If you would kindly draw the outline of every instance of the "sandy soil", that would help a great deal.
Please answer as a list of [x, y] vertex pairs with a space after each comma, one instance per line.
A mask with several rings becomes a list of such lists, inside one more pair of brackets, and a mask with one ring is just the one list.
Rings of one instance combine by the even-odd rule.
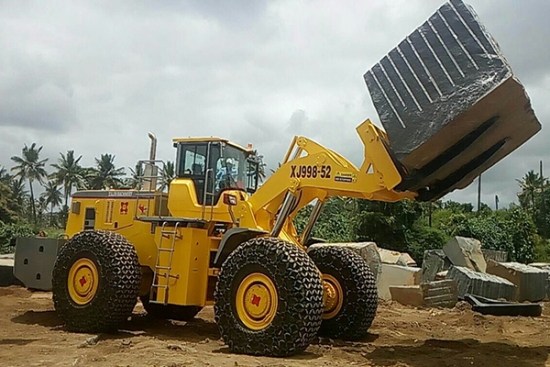
[[50, 294], [37, 292], [32, 293], [20, 287], [0, 288], [0, 366], [77, 366], [108, 367], [145, 366], [152, 367], [209, 366], [406, 366], [414, 367], [479, 366], [519, 367], [524, 366], [550, 366], [550, 304], [545, 304], [544, 315], [539, 318], [482, 316], [473, 312], [463, 305], [451, 310], [428, 310], [411, 308], [392, 303], [382, 303], [369, 336], [361, 342], [349, 343], [322, 339], [300, 356], [284, 359], [255, 357], [231, 354], [219, 339], [211, 308], [204, 309], [199, 315], [199, 319], [190, 323], [180, 323], [165, 321], [154, 321], [147, 317], [141, 306], [137, 306], [133, 317], [122, 331], [115, 335], [96, 335], [67, 333], [54, 312]]

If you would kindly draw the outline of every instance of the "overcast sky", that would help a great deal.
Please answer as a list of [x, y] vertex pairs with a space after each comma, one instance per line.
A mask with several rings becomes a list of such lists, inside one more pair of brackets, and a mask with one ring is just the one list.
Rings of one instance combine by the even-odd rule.
[[[362, 145], [354, 129], [367, 117], [380, 124], [363, 79], [364, 73], [407, 35], [429, 17], [444, 1], [425, 0], [313, 1], [116, 1], [58, 2], [13, 0], [0, 3], [0, 165], [11, 166], [10, 156], [21, 154], [22, 145], [34, 142], [43, 146], [43, 155], [53, 163], [62, 151], [73, 149], [84, 156], [83, 164], [92, 166], [94, 157], [107, 152], [116, 155], [116, 165], [127, 167], [148, 156], [149, 146], [148, 131], [154, 132], [159, 139], [158, 158], [173, 161], [175, 153], [171, 143], [172, 137], [212, 135], [227, 137], [241, 144], [252, 143], [265, 157], [268, 167], [275, 168], [284, 155], [293, 135], [303, 134], [341, 153], [357, 165], [362, 162]], [[537, 169], [541, 159], [546, 162], [547, 175], [550, 168], [548, 120], [550, 116], [550, 69], [548, 41], [550, 37], [550, 1], [472, 0], [466, 2], [472, 5], [489, 31], [498, 42], [516, 74], [525, 86], [544, 129], [538, 135], [483, 175], [483, 200], [494, 207], [494, 195], [498, 194], [503, 205], [517, 198], [517, 180], [529, 169]], [[454, 200], [476, 202], [476, 183], [446, 197]]]

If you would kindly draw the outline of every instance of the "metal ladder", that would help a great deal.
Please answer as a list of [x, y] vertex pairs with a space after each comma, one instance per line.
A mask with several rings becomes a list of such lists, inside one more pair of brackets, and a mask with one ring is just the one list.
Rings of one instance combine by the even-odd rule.
[[[210, 207], [210, 222], [212, 219], [213, 215], [214, 203], [216, 195], [215, 190], [215, 177], [212, 177], [212, 181], [211, 183], [213, 192], [208, 190], [210, 174], [215, 171], [209, 167], [206, 172], [206, 176], [205, 181], [203, 197], [202, 214], [202, 220], [206, 220], [205, 214], [207, 205]], [[211, 201], [207, 201], [210, 197]]]
[[[150, 303], [166, 304], [168, 303], [169, 277], [179, 278], [179, 275], [174, 276], [170, 274], [172, 267], [172, 262], [176, 238], [180, 239], [182, 236], [178, 235], [178, 230], [179, 222], [176, 222], [173, 230], [167, 230], [165, 227], [167, 222], [164, 222], [161, 229], [159, 245], [157, 251], [157, 256], [150, 293]], [[160, 257], [163, 252], [169, 252], [170, 255], [167, 266], [160, 265]], [[163, 289], [164, 291], [164, 301], [157, 301], [153, 296], [156, 290]], [[163, 238], [172, 236], [170, 247], [163, 247]], [[161, 277], [166, 278], [166, 284], [160, 284], [156, 279]], [[165, 274], [159, 274], [159, 271], [165, 271]]]

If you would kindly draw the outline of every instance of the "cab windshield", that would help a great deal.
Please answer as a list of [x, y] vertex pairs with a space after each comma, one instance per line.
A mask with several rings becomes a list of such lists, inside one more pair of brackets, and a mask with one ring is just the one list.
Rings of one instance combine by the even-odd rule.
[[226, 189], [233, 188], [245, 189], [246, 175], [246, 153], [231, 146], [226, 145], [221, 156], [216, 160], [215, 167], [216, 190], [219, 191]]
[[199, 203], [209, 205], [213, 202], [217, 202], [219, 196], [223, 190], [232, 189], [240, 189], [253, 194], [257, 189], [258, 163], [254, 156], [231, 145], [219, 142], [186, 142], [175, 144], [178, 149], [176, 177], [189, 178], [194, 181]]

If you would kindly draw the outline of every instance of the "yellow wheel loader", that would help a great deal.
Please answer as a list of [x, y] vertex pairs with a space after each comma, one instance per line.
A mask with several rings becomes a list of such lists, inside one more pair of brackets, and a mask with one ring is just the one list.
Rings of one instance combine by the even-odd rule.
[[[140, 188], [76, 192], [72, 197], [65, 238], [58, 240], [18, 238], [14, 274], [29, 288], [52, 289], [55, 309], [70, 331], [97, 332], [116, 330], [131, 314], [139, 298], [150, 316], [191, 321], [203, 307], [212, 305], [221, 336], [232, 352], [259, 355], [284, 356], [302, 352], [319, 336], [355, 340], [365, 336], [375, 317], [378, 299], [375, 278], [364, 258], [347, 248], [314, 240], [310, 236], [324, 204], [333, 195], [389, 202], [406, 199], [435, 200], [452, 191], [463, 187], [541, 130], [524, 91], [494, 43], [468, 7], [458, 0], [452, 0], [441, 7], [431, 18], [363, 76], [386, 131], [367, 120], [356, 128], [364, 147], [364, 161], [358, 167], [338, 153], [304, 136], [294, 138], [278, 170], [259, 186], [259, 163], [250, 146], [246, 148], [221, 138], [178, 138], [173, 141], [176, 153], [175, 174], [167, 193], [157, 190], [157, 179], [163, 163], [156, 159], [156, 139], [153, 134], [150, 158], [141, 162], [145, 171]], [[309, 222], [299, 234], [292, 220], [305, 205], [313, 205]]]
[[[234, 352], [268, 355], [287, 355], [302, 351], [319, 335], [345, 339], [356, 339], [365, 335], [375, 316], [378, 300], [375, 279], [366, 262], [356, 253], [342, 247], [325, 245], [308, 249], [311, 231], [325, 201], [334, 194], [378, 200], [393, 201], [416, 196], [408, 192], [399, 193], [388, 189], [400, 183], [400, 177], [382, 143], [383, 133], [367, 120], [357, 130], [371, 153], [360, 169], [334, 151], [304, 137], [295, 138], [280, 168], [262, 185], [258, 187], [259, 164], [252, 150], [219, 138], [199, 138], [173, 139], [176, 150], [176, 176], [166, 193], [155, 190], [161, 163], [153, 158], [157, 140], [153, 140], [151, 160], [140, 162], [145, 165], [142, 189], [79, 191], [73, 195], [66, 231], [68, 238], [57, 254], [51, 280], [55, 309], [70, 331], [95, 332], [114, 330], [130, 316], [139, 297], [149, 314], [157, 317], [189, 321], [205, 306], [213, 305], [221, 336]], [[300, 235], [291, 221], [299, 210], [313, 201], [315, 206], [307, 227]]]

